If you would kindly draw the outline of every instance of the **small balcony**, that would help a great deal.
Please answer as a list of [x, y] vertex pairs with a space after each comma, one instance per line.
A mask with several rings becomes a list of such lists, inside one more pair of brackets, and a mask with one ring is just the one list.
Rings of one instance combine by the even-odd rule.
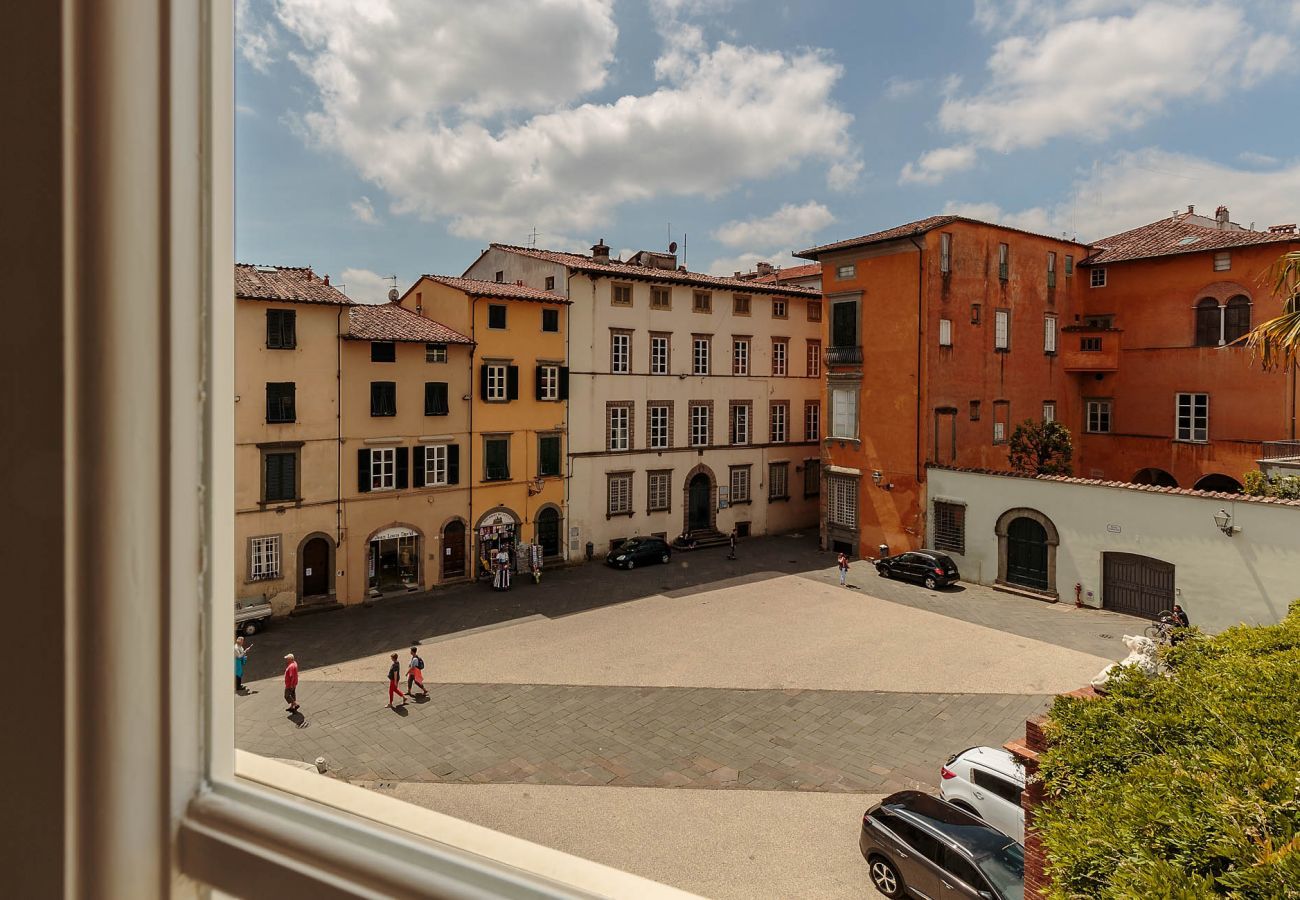
[[1095, 373], [1113, 372], [1118, 370], [1121, 330], [1088, 326], [1066, 326], [1062, 331], [1060, 354], [1062, 367], [1068, 372]]
[[846, 365], [861, 364], [863, 360], [862, 346], [845, 346], [843, 347], [830, 347], [825, 350], [826, 365]]
[[1300, 440], [1279, 440], [1277, 441], [1266, 441], [1262, 443], [1261, 462], [1286, 462], [1300, 464]]

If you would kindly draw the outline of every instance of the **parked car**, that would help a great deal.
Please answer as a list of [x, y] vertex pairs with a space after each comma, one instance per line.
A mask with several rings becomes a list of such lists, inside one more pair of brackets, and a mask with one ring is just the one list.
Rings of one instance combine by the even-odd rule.
[[670, 561], [672, 551], [670, 546], [664, 539], [656, 537], [634, 537], [625, 541], [616, 549], [609, 552], [606, 557], [606, 563], [615, 567], [631, 569], [638, 565], [656, 562], [665, 564]]
[[263, 629], [272, 616], [272, 609], [270, 603], [264, 598], [246, 598], [235, 600], [235, 625], [236, 635], [252, 636]]
[[922, 583], [929, 589], [950, 585], [957, 582], [960, 578], [957, 566], [950, 557], [943, 553], [931, 550], [918, 550], [886, 557], [876, 561], [876, 567], [879, 574], [888, 578], [904, 578]]
[[1021, 806], [1021, 795], [1025, 787], [1025, 773], [1023, 767], [1014, 755], [1004, 749], [989, 747], [973, 747], [950, 757], [941, 769], [940, 794], [942, 799], [982, 819], [1018, 841], [1024, 841], [1024, 812]]
[[1024, 900], [1024, 854], [1022, 845], [986, 823], [949, 803], [918, 791], [900, 791], [885, 798], [864, 814], [859, 847], [869, 866], [869, 876], [875, 889], [887, 898], [971, 898], [975, 900]]

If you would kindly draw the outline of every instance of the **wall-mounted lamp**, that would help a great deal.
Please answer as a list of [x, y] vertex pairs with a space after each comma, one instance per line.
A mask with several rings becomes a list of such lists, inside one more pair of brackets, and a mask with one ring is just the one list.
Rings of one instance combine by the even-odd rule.
[[1218, 513], [1214, 514], [1213, 518], [1216, 525], [1226, 536], [1230, 537], [1241, 530], [1239, 527], [1232, 524], [1233, 515], [1224, 508], [1221, 508]]

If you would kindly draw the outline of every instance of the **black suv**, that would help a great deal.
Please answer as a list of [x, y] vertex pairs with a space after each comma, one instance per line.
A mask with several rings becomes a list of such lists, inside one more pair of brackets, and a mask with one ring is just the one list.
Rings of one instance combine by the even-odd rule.
[[606, 557], [606, 563], [615, 567], [631, 569], [640, 564], [655, 563], [669, 563], [671, 556], [671, 548], [663, 538], [652, 537], [636, 537], [626, 540], [616, 549], [609, 552]]
[[956, 564], [946, 554], [931, 550], [918, 550], [882, 558], [876, 562], [877, 571], [882, 576], [892, 578], [904, 578], [922, 583], [929, 589], [950, 585], [957, 582], [960, 577]]
[[1022, 845], [977, 818], [941, 800], [917, 791], [903, 791], [890, 795], [864, 814], [859, 848], [869, 865], [869, 873], [873, 886], [886, 897], [951, 898], [978, 898], [982, 900], [1024, 900], [1024, 855]]

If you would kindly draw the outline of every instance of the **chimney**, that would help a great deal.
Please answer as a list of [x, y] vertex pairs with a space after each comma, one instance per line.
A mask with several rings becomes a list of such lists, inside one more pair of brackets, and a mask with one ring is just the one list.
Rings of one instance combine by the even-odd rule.
[[604, 242], [602, 237], [596, 245], [591, 246], [592, 257], [594, 262], [608, 264], [610, 260], [610, 248]]
[[326, 286], [330, 286], [330, 275], [327, 273], [324, 277], [323, 281]]
[[1297, 223], [1289, 223], [1269, 226], [1268, 231], [1271, 234], [1297, 234]]
[[756, 266], [758, 275], [761, 277], [771, 275], [775, 272], [774, 267], [769, 262], [759, 261]]
[[1194, 204], [1187, 204], [1187, 214], [1194, 214]]
[[1226, 206], [1220, 205], [1215, 212], [1216, 223], [1219, 230], [1227, 229], [1230, 223], [1229, 209]]

